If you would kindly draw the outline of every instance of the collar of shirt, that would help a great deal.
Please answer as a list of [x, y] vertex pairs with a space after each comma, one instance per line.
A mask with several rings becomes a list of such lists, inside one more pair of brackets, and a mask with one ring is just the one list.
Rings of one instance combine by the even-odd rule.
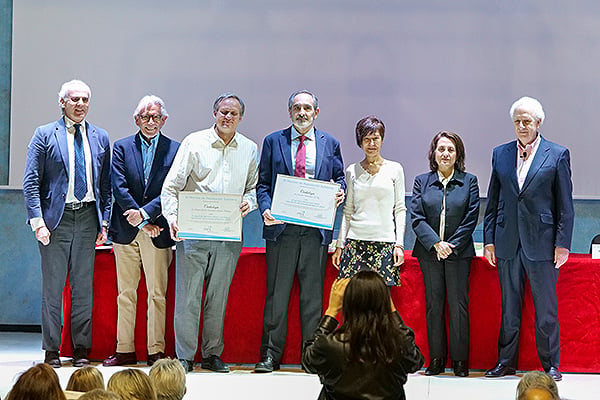
[[[538, 132], [536, 139], [531, 143], [532, 147], [530, 155], [528, 155], [527, 160], [524, 160], [521, 156], [521, 152], [520, 148], [522, 148], [521, 144], [520, 143], [517, 138], [517, 169], [521, 169], [525, 163], [531, 163], [536, 153], [538, 148], [541, 141], [541, 136]], [[526, 169], [529, 170], [528, 166]]]
[[213, 127], [210, 131], [211, 139], [211, 144], [213, 148], [222, 149], [227, 147], [231, 147], [235, 148], [238, 147], [237, 136], [238, 135], [237, 130], [235, 133], [232, 139], [229, 143], [230, 144], [225, 144], [225, 143], [221, 137], [216, 133], [216, 125], [213, 125]]
[[[305, 134], [304, 135], [306, 139], [304, 140], [309, 140], [314, 141], [315, 133], [314, 134], [315, 129], [313, 125], [310, 130]], [[294, 125], [292, 125], [292, 141], [298, 141], [299, 143], [299, 137], [302, 136], [296, 129]]]
[[[146, 148], [151, 147], [156, 147], [157, 144], [161, 133], [159, 132], [158, 134], [151, 138], [146, 137], [140, 130], [138, 133], [140, 137], [142, 145]], [[146, 138], [147, 139], [149, 140], [147, 142]]]
[[452, 179], [454, 177], [455, 171], [456, 170], [453, 170], [451, 175], [447, 178], [438, 170], [437, 172], [440, 183], [445, 187]]
[[[64, 116], [65, 127], [69, 133], [74, 134], [75, 130], [74, 126], [76, 123], [68, 118], [69, 117]], [[85, 132], [86, 122], [84, 118], [79, 124], [81, 125], [80, 130], [82, 134]]]

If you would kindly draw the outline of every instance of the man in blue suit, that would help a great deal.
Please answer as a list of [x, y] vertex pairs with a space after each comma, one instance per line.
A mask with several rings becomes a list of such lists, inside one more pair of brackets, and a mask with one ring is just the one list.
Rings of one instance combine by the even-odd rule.
[[92, 344], [92, 311], [95, 246], [105, 243], [111, 204], [110, 169], [110, 145], [107, 132], [85, 120], [89, 107], [90, 89], [83, 81], [73, 80], [63, 84], [59, 94], [59, 103], [64, 116], [59, 120], [37, 128], [28, 147], [23, 187], [28, 220], [37, 239], [41, 256], [42, 278], [42, 347], [45, 351], [45, 362], [56, 368], [61, 366], [59, 355], [62, 331], [62, 293], [68, 273], [72, 290], [71, 305], [71, 333], [73, 349], [73, 365], [78, 367], [88, 364], [88, 350]]
[[286, 337], [288, 303], [294, 276], [297, 271], [300, 287], [300, 312], [303, 341], [311, 338], [321, 316], [324, 278], [328, 246], [332, 239], [332, 231], [282, 223], [271, 215], [272, 199], [278, 173], [340, 183], [341, 187], [336, 199], [339, 206], [344, 200], [345, 181], [343, 163], [339, 142], [327, 133], [314, 128], [314, 121], [319, 113], [317, 97], [305, 90], [293, 92], [288, 101], [288, 110], [293, 125], [283, 130], [272, 133], [264, 139], [260, 163], [257, 190], [258, 205], [264, 221], [263, 236], [266, 240], [267, 290], [264, 312], [261, 351], [261, 360], [255, 365], [255, 372], [271, 372], [279, 368]]
[[509, 110], [518, 140], [496, 147], [493, 152], [492, 171], [488, 192], [488, 201], [484, 221], [484, 254], [491, 266], [497, 266], [502, 290], [502, 318], [499, 339], [499, 353], [497, 365], [486, 372], [485, 377], [497, 377], [514, 374], [517, 366], [522, 304], [525, 281], [529, 278], [535, 309], [535, 325], [537, 350], [543, 369], [555, 380], [562, 380], [559, 370], [560, 354], [560, 339], [556, 287], [559, 267], [567, 261], [572, 237], [574, 214], [569, 150], [564, 147], [546, 140], [538, 132], [545, 118], [542, 106], [535, 98], [523, 97], [515, 102]]
[[166, 295], [168, 280], [168, 269], [172, 259], [174, 242], [171, 238], [167, 220], [163, 217], [160, 196], [163, 183], [178, 150], [179, 143], [168, 138], [160, 131], [168, 116], [164, 101], [155, 95], [143, 96], [132, 115], [139, 130], [136, 134], [115, 142], [112, 163], [112, 185], [114, 201], [109, 233], [109, 238], [113, 241], [119, 294], [117, 300], [118, 308], [116, 353], [103, 362], [104, 367], [136, 363], [135, 342], [135, 332], [137, 293], [142, 268], [144, 272], [148, 294], [147, 331], [147, 364], [151, 365], [160, 358], [164, 358], [165, 343]]

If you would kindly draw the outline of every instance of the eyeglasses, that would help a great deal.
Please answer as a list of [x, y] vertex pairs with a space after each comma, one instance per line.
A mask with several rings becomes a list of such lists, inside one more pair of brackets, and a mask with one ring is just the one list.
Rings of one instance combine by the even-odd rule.
[[71, 97], [68, 99], [74, 103], [79, 103], [80, 99], [84, 104], [87, 104], [89, 102], [89, 98], [87, 97]]
[[144, 122], [149, 122], [150, 119], [154, 120], [152, 121], [156, 123], [157, 123], [161, 121], [163, 117], [162, 115], [138, 115], [138, 118]]

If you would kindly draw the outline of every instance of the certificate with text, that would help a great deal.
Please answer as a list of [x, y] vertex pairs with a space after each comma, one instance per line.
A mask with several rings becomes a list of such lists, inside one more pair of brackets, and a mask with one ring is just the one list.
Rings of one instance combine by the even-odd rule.
[[331, 230], [334, 224], [336, 211], [335, 198], [336, 194], [340, 188], [339, 184], [319, 180], [302, 178], [286, 175], [278, 174], [273, 195], [271, 213], [274, 218], [280, 221], [300, 225]]
[[190, 239], [233, 241], [241, 241], [242, 227], [242, 218], [240, 208], [242, 200], [242, 195], [205, 192], [180, 192], [178, 199], [178, 229], [177, 238]]

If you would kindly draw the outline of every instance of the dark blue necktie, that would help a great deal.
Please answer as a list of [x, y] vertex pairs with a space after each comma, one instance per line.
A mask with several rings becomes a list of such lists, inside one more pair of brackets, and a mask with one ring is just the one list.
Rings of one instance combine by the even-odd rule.
[[74, 173], [75, 177], [74, 182], [74, 196], [80, 201], [84, 198], [87, 192], [87, 183], [86, 176], [85, 157], [82, 136], [80, 128], [81, 124], [75, 124], [74, 151], [74, 159], [75, 165]]

